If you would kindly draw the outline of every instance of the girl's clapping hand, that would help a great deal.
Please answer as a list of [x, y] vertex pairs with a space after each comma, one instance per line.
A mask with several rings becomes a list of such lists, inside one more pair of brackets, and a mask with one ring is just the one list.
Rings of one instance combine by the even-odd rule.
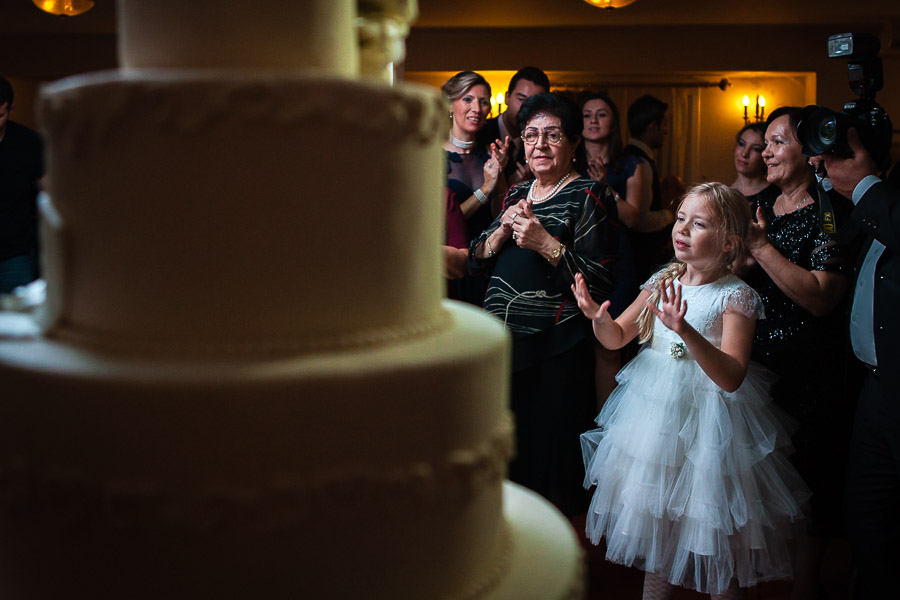
[[682, 300], [681, 287], [675, 285], [674, 279], [668, 279], [659, 281], [660, 294], [659, 303], [659, 307], [649, 303], [647, 305], [652, 313], [656, 315], [665, 326], [679, 335], [681, 334], [686, 323], [684, 319], [687, 309], [687, 302]]
[[608, 308], [610, 304], [609, 300], [605, 301], [599, 305], [595, 302], [591, 296], [583, 276], [580, 272], [575, 275], [575, 283], [571, 287], [576, 299], [578, 306], [582, 311], [585, 316], [592, 320], [601, 319], [605, 316], [608, 317]]

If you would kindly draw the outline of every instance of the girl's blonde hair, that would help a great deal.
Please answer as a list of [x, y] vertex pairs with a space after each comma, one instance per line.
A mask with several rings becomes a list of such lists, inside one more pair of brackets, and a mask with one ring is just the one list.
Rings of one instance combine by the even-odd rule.
[[[749, 202], [742, 193], [726, 185], [716, 182], [708, 182], [693, 186], [683, 197], [677, 208], [679, 209], [685, 198], [692, 195], [702, 198], [710, 211], [716, 227], [717, 240], [720, 244], [731, 240], [731, 248], [723, 253], [720, 259], [723, 266], [730, 269], [737, 258], [745, 254], [745, 241], [751, 218]], [[654, 315], [650, 312], [649, 307], [645, 305], [637, 318], [639, 342], [644, 343], [650, 340], [652, 336]], [[659, 280], [665, 282], [676, 278], [685, 272], [686, 264], [675, 260], [668, 264], [660, 275]], [[648, 304], [658, 305], [660, 296], [658, 284], [652, 289]]]

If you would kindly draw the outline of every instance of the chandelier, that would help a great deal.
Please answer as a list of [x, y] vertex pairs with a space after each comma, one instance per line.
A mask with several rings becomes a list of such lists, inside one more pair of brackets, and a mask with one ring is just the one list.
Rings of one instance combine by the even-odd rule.
[[32, 0], [34, 5], [43, 11], [51, 14], [58, 15], [75, 16], [83, 13], [93, 8], [94, 4], [93, 0]]
[[629, 5], [637, 0], [585, 0], [585, 2], [594, 6], [611, 10]]

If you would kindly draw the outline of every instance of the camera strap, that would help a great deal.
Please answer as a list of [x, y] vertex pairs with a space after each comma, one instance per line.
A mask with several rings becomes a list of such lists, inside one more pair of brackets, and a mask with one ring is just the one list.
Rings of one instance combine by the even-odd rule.
[[854, 223], [851, 217], [854, 206], [850, 200], [834, 191], [834, 196], [823, 187], [822, 180], [816, 186], [818, 197], [818, 201], [820, 224], [821, 231], [840, 244], [847, 244], [855, 237], [859, 229]]
[[831, 199], [827, 191], [825, 190], [821, 180], [817, 184], [818, 201], [821, 231], [832, 238], [837, 234], [837, 220]]

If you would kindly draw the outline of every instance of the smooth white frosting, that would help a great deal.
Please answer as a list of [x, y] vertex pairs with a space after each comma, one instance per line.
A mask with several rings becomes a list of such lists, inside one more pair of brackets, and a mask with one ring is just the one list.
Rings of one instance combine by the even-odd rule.
[[195, 72], [130, 71], [102, 73], [63, 80], [42, 89], [40, 110], [48, 143], [48, 202], [56, 218], [45, 220], [45, 270], [48, 281], [49, 333], [97, 345], [146, 352], [214, 353], [300, 351], [386, 341], [394, 337], [427, 333], [440, 325], [439, 301], [442, 296], [440, 193], [443, 178], [440, 146], [445, 127], [442, 106], [434, 91], [412, 86], [392, 87], [312, 75], [296, 76]]
[[[512, 429], [504, 400], [507, 395], [508, 339], [501, 323], [473, 308], [447, 301], [450, 325], [440, 333], [383, 346], [267, 359], [210, 359], [130, 358], [38, 337], [28, 340], [0, 333], [0, 375], [4, 382], [0, 424], [2, 488], [0, 514], [3, 549], [23, 548], [0, 565], [0, 593], [33, 584], [45, 594], [30, 597], [57, 597], [66, 589], [79, 589], [83, 597], [157, 598], [164, 590], [153, 583], [125, 594], [127, 582], [152, 580], [154, 571], [191, 574], [229, 597], [252, 597], [257, 590], [330, 591], [343, 598], [368, 587], [367, 597], [392, 598], [457, 597], [471, 581], [489, 580], [502, 551], [501, 484], [512, 449]], [[177, 578], [166, 598], [196, 598], [197, 588]], [[34, 584], [37, 567], [56, 574]], [[361, 579], [340, 577], [350, 564]]]

